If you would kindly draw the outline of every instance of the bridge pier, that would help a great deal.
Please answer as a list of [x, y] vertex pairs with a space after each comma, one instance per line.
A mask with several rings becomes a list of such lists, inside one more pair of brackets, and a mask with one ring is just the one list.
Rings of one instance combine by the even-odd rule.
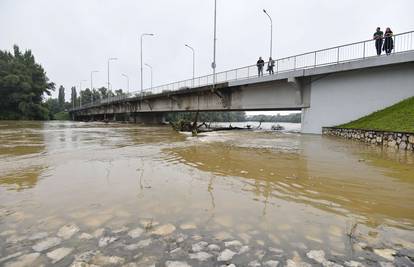
[[155, 112], [153, 113], [134, 113], [133, 116], [134, 123], [155, 124], [161, 124], [165, 122], [165, 118], [164, 113], [159, 112]]

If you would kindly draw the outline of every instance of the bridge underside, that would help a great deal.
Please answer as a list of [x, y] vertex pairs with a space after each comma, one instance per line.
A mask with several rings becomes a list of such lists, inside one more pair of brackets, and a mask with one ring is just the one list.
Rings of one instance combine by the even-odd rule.
[[[209, 86], [191, 89], [185, 89], [169, 93], [165, 92], [161, 94], [153, 95], [148, 95], [142, 98], [131, 98], [97, 106], [80, 109], [72, 111], [72, 115], [75, 120], [93, 120], [118, 119], [133, 120], [139, 122], [151, 122], [151, 116], [143, 114], [150, 113], [154, 115], [170, 112], [213, 111], [245, 111], [268, 110], [301, 110], [302, 108], [309, 107], [309, 100], [310, 96], [309, 87], [306, 83], [306, 79], [285, 79], [281, 80], [254, 84], [229, 87], [228, 83], [217, 84], [215, 88]], [[155, 119], [152, 121], [156, 122], [159, 120]]]

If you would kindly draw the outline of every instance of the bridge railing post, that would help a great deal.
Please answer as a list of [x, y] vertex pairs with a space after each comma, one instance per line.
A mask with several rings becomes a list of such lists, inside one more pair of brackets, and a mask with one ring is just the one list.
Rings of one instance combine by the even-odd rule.
[[294, 70], [296, 70], [296, 64], [297, 58], [298, 57], [294, 56]]
[[316, 67], [317, 63], [317, 52], [314, 52], [314, 67]]
[[366, 42], [364, 40], [363, 45], [363, 58], [364, 60], [366, 55], [365, 54], [366, 45]]
[[338, 47], [337, 50], [337, 63], [339, 63], [340, 59], [340, 47]]

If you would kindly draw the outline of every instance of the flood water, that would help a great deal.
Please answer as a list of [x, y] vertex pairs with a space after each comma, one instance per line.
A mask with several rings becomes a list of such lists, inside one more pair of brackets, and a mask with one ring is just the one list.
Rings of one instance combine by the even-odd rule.
[[296, 132], [301, 125], [283, 124], [288, 131], [278, 132], [268, 131], [271, 124], [262, 124], [262, 130], [213, 132], [194, 137], [173, 131], [167, 126], [144, 126], [140, 125], [69, 122], [14, 122], [0, 121], [0, 266], [226, 266], [232, 264], [241, 266], [414, 266], [414, 153], [390, 150], [351, 141], [315, 135], [302, 135]]

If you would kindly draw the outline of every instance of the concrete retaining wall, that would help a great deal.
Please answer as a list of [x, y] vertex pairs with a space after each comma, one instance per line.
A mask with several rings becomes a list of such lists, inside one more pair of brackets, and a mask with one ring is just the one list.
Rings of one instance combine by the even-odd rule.
[[334, 136], [361, 141], [367, 143], [379, 145], [385, 147], [396, 148], [394, 149], [413, 151], [414, 153], [414, 133], [392, 132], [381, 131], [365, 130], [353, 129], [349, 129], [330, 127], [325, 127], [321, 130], [323, 135]]

